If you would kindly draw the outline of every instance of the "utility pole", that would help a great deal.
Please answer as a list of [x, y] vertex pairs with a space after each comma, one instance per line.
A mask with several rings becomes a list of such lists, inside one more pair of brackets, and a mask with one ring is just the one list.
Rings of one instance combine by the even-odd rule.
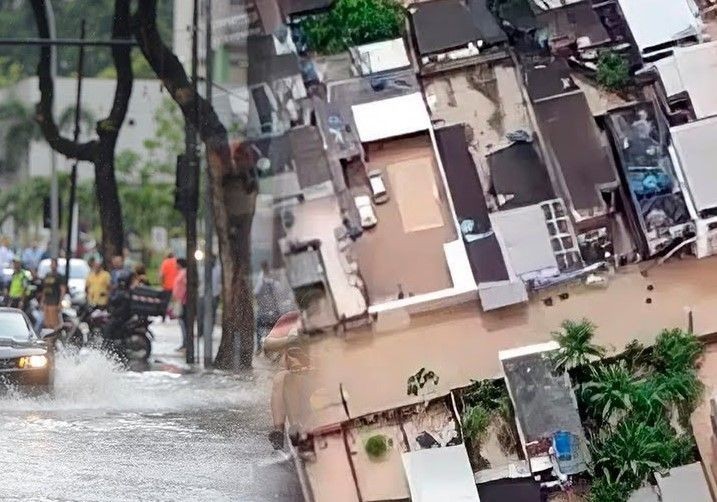
[[[68, 213], [68, 224], [66, 245], [65, 266], [66, 284], [69, 284], [72, 252], [72, 242], [74, 223], [74, 209], [76, 201], [77, 169], [79, 161], [75, 160], [72, 167], [70, 182], [70, 191]], [[78, 71], [78, 75], [76, 101], [76, 106], [74, 120], [74, 140], [76, 144], [79, 140], [80, 128], [81, 104], [82, 82], [83, 78], [85, 45], [79, 45]], [[84, 41], [86, 28], [84, 19], [81, 19], [80, 40]]]
[[[49, 249], [51, 258], [57, 258], [59, 254], [59, 192], [57, 168], [56, 157], [56, 151], [50, 146], [51, 183], [50, 206], [50, 244]], [[49, 38], [53, 40], [56, 38], [56, 26], [54, 12], [51, 1], [44, 2], [48, 22]], [[57, 72], [57, 49], [54, 45], [50, 47], [50, 74], [53, 82], [56, 82]], [[56, 108], [54, 99], [51, 112], [54, 114]]]
[[[214, 300], [213, 281], [213, 271], [214, 263], [218, 257], [213, 258], [213, 209], [211, 184], [209, 178], [208, 169], [205, 169], [205, 180], [204, 195], [205, 199], [204, 210], [205, 243], [204, 262], [204, 291], [203, 306], [204, 318], [199, 322], [203, 322], [204, 344], [204, 367], [208, 369], [212, 366], [213, 355], [212, 336], [215, 321], [213, 305]], [[205, 58], [206, 78], [205, 86], [206, 92], [206, 98], [210, 107], [212, 106], [213, 88], [213, 60], [212, 37], [212, 0], [205, 0], [206, 32], [206, 54]]]
[[[187, 287], [187, 295], [185, 320], [187, 337], [186, 358], [187, 364], [194, 364], [195, 358], [194, 328], [196, 317], [198, 276], [195, 254], [197, 250], [197, 209], [195, 205], [185, 212], [186, 232]], [[197, 149], [198, 143], [197, 130], [189, 121], [185, 121], [185, 135], [186, 157], [190, 168], [193, 172], [193, 179], [198, 181], [198, 158]], [[198, 19], [199, 9], [198, 0], [193, 0], [192, 41], [192, 58], [191, 79], [193, 90], [196, 97], [198, 78], [197, 70], [198, 62]], [[193, 192], [192, 197], [194, 201], [198, 198], [198, 183], [194, 183], [192, 188]], [[199, 119], [198, 99], [194, 99], [194, 115]]]

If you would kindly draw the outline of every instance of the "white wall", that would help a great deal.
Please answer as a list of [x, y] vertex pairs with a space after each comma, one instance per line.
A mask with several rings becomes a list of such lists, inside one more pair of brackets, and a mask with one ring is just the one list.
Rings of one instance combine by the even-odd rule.
[[[154, 137], [154, 116], [157, 109], [168, 95], [166, 90], [162, 90], [158, 80], [139, 80], [134, 81], [134, 86], [126, 118], [119, 135], [116, 151], [131, 150], [139, 154], [142, 159], [146, 158], [147, 152], [143, 144], [144, 140]], [[109, 79], [88, 78], [83, 80], [82, 99], [82, 108], [90, 111], [97, 121], [107, 116], [111, 107], [115, 88], [115, 80]], [[48, 176], [50, 172], [50, 146], [43, 140], [32, 142], [30, 148], [26, 176]], [[39, 100], [38, 80], [35, 76], [21, 81], [14, 86], [0, 91], [0, 101], [8, 99], [18, 99], [33, 108]], [[55, 108], [58, 114], [70, 106], [74, 106], [76, 97], [76, 80], [71, 78], [58, 78], [55, 83]], [[80, 179], [93, 178], [93, 166], [87, 162], [80, 162], [78, 170]], [[57, 159], [58, 168], [67, 172], [73, 162], [58, 154]]]

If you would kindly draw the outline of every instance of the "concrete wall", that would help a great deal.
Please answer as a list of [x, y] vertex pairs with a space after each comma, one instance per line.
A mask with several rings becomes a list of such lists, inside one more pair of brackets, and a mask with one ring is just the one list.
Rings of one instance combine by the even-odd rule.
[[[140, 155], [141, 160], [147, 158], [147, 152], [143, 144], [144, 140], [154, 136], [154, 115], [164, 99], [169, 97], [168, 93], [162, 89], [158, 80], [139, 80], [134, 81], [134, 86], [126, 118], [119, 136], [116, 151], [131, 150]], [[91, 113], [95, 119], [99, 120], [107, 116], [111, 107], [115, 88], [115, 81], [111, 79], [88, 78], [83, 81], [82, 98], [82, 107]], [[31, 142], [26, 165], [19, 177], [36, 176], [49, 176], [51, 152], [49, 145], [43, 140]], [[0, 101], [16, 99], [33, 109], [40, 97], [37, 78], [33, 77], [21, 81], [11, 87], [0, 90]], [[68, 107], [74, 107], [76, 96], [76, 80], [71, 78], [58, 78], [55, 83], [55, 119]], [[88, 162], [80, 162], [78, 169], [79, 179], [90, 179], [94, 177], [92, 164]], [[73, 162], [57, 154], [57, 166], [60, 172], [68, 172]], [[71, 137], [72, 128], [64, 133]], [[0, 124], [0, 138], [3, 129]], [[92, 130], [92, 138], [96, 136]], [[90, 136], [85, 134], [85, 140]]]

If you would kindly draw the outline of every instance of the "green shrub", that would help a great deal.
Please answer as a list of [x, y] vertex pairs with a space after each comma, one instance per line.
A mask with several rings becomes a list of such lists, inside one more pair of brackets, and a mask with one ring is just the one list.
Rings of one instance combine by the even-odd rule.
[[387, 436], [380, 434], [369, 437], [365, 444], [365, 450], [369, 457], [373, 459], [380, 459], [384, 457], [388, 451], [390, 445]]
[[664, 330], [658, 335], [653, 350], [652, 359], [652, 363], [656, 370], [663, 373], [690, 371], [694, 369], [697, 361], [701, 356], [704, 350], [703, 344], [692, 334], [677, 328], [676, 329]]
[[639, 397], [639, 386], [642, 382], [633, 375], [624, 361], [611, 364], [591, 367], [591, 380], [582, 387], [582, 399], [591, 414], [605, 421], [609, 421], [618, 412], [624, 413], [630, 411]]
[[491, 416], [490, 412], [480, 405], [468, 407], [463, 414], [463, 430], [466, 437], [470, 440], [478, 444], [479, 444], [484, 440], [491, 422]]
[[599, 477], [594, 479], [587, 497], [587, 502], [627, 502], [632, 488], [626, 483], [619, 481], [615, 481], [605, 477]]
[[306, 37], [310, 49], [319, 53], [332, 54], [345, 50], [349, 47], [383, 40], [396, 38], [402, 35], [404, 28], [404, 10], [399, 3], [394, 0], [337, 0], [329, 12], [310, 17], [303, 21], [301, 25]]
[[602, 431], [592, 445], [594, 471], [608, 473], [610, 479], [619, 480], [636, 487], [655, 471], [672, 468], [692, 461], [694, 457], [694, 443], [692, 437], [685, 435], [677, 435], [674, 430], [664, 418], [658, 419], [653, 425], [628, 417], [614, 427]]
[[609, 89], [614, 90], [621, 90], [628, 84], [630, 77], [628, 63], [626, 59], [621, 55], [617, 53], [609, 51], [604, 51], [599, 56], [597, 64], [597, 79], [600, 84]]

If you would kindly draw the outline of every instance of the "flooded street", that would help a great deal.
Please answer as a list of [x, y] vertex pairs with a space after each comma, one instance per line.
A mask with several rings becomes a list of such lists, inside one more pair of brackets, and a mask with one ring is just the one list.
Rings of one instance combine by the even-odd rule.
[[266, 438], [269, 428], [265, 375], [242, 379], [216, 374], [180, 374], [164, 371], [128, 373], [96, 351], [79, 356], [58, 358], [54, 396], [30, 398], [11, 393], [0, 397], [0, 473], [0, 500], [83, 501], [149, 500], [156, 501], [301, 501], [292, 462], [281, 452], [275, 452]]

